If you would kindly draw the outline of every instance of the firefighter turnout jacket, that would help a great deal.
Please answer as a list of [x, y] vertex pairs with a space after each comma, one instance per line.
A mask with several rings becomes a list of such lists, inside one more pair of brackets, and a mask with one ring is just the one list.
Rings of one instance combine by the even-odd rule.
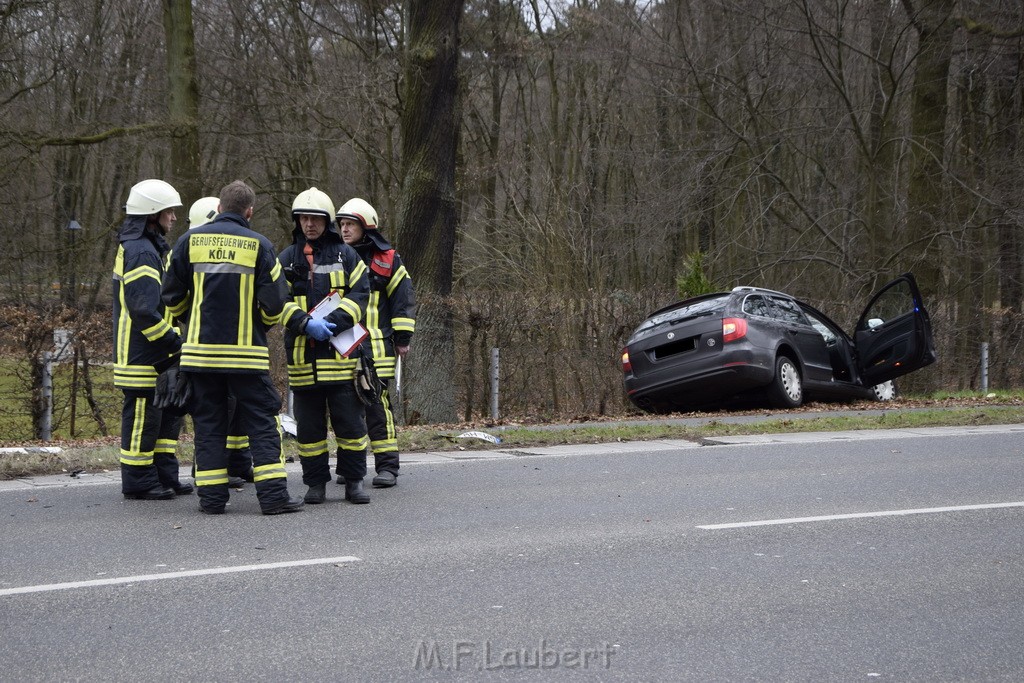
[[158, 370], [170, 365], [182, 345], [177, 329], [172, 326], [172, 316], [161, 300], [161, 286], [165, 271], [165, 256], [170, 250], [162, 235], [146, 228], [147, 216], [129, 215], [121, 226], [118, 236], [119, 242], [113, 272], [114, 383], [117, 388], [130, 391], [149, 391], [155, 389]]
[[367, 238], [353, 246], [369, 270], [370, 294], [364, 323], [369, 331], [369, 337], [363, 348], [370, 347], [377, 376], [382, 379], [394, 379], [396, 359], [394, 346], [408, 346], [415, 329], [415, 296], [411, 278], [399, 255], [376, 230], [366, 230]]
[[[293, 231], [294, 242], [282, 251], [278, 259], [285, 272], [293, 305], [303, 310], [310, 310], [331, 293], [336, 292], [342, 296], [340, 306], [326, 316], [325, 320], [336, 325], [335, 334], [348, 330], [362, 320], [369, 296], [367, 268], [353, 249], [346, 245], [331, 223], [317, 239], [307, 242], [306, 237], [298, 227]], [[292, 319], [286, 326], [284, 340], [286, 351], [289, 386], [294, 392], [320, 384], [334, 384], [351, 381], [355, 375], [356, 359], [342, 357], [329, 341], [317, 342], [305, 337], [303, 321]]]
[[181, 355], [181, 370], [197, 372], [267, 373], [271, 370], [266, 331], [275, 324], [295, 324], [306, 319], [304, 312], [288, 299], [286, 283], [272, 245], [266, 237], [250, 229], [248, 221], [239, 214], [223, 213], [211, 222], [188, 231], [175, 244], [163, 289], [163, 300], [175, 318], [187, 318], [187, 327]]

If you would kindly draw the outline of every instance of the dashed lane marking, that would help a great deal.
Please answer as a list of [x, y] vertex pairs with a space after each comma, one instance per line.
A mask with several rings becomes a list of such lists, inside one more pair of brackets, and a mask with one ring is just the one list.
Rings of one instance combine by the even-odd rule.
[[362, 561], [358, 557], [350, 556], [334, 557], [236, 566], [140, 575], [115, 578], [101, 579], [0, 589], [0, 597], [13, 595], [105, 586], [192, 577], [227, 574], [338, 563], [350, 563]]
[[979, 510], [1005, 508], [1024, 507], [1024, 501], [1019, 502], [1011, 502], [924, 508], [868, 512], [776, 519], [704, 525], [700, 525], [695, 528], [706, 530], [714, 530], [779, 525], [787, 525], [827, 521], [897, 516]]

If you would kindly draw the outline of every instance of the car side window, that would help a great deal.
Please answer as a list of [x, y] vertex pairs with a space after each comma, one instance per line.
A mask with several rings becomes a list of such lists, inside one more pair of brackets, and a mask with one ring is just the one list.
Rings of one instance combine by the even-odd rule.
[[824, 323], [818, 319], [812, 314], [804, 310], [804, 313], [813, 328], [820, 334], [821, 334], [826, 343], [832, 343], [837, 338], [834, 332]]
[[913, 312], [915, 307], [913, 294], [908, 282], [901, 282], [886, 290], [882, 294], [871, 306], [864, 319], [869, 327], [876, 327], [888, 321]]
[[794, 301], [778, 297], [771, 297], [771, 301], [774, 306], [776, 317], [788, 323], [795, 323], [805, 325], [809, 324], [803, 312]]
[[744, 300], [742, 309], [745, 314], [749, 315], [765, 317], [773, 317], [769, 305], [762, 295], [749, 295]]

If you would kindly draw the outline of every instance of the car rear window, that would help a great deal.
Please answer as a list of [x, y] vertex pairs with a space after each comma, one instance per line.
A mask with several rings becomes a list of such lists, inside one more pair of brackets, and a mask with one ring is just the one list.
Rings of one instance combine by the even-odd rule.
[[676, 323], [699, 317], [704, 317], [723, 314], [729, 297], [728, 293], [703, 299], [659, 313], [647, 319], [635, 330], [634, 334], [664, 325]]

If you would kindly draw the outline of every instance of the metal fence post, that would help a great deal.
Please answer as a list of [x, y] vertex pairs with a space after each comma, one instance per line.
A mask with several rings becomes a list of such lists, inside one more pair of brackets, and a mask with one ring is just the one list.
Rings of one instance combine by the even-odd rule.
[[498, 384], [499, 380], [499, 348], [491, 348], [490, 376], [490, 411], [491, 419], [496, 421], [499, 416], [499, 388]]
[[43, 371], [41, 391], [43, 404], [43, 409], [41, 417], [41, 422], [39, 426], [40, 438], [44, 441], [50, 441], [52, 436], [52, 418], [53, 402], [52, 398], [53, 354], [49, 351], [43, 351]]
[[983, 342], [980, 344], [981, 350], [981, 365], [980, 388], [982, 393], [988, 393], [989, 378], [988, 373], [989, 351], [989, 342]]

